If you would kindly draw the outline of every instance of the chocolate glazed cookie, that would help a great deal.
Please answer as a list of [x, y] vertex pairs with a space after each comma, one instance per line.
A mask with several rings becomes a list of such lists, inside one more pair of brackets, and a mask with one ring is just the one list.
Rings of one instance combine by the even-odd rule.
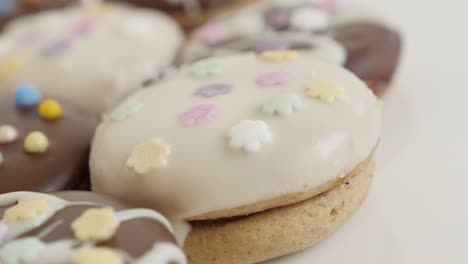
[[[3, 218], [0, 223], [0, 262], [5, 264], [20, 263], [71, 263], [75, 264], [98, 263], [141, 264], [186, 264], [186, 259], [182, 251], [177, 246], [172, 233], [172, 227], [166, 218], [155, 211], [148, 209], [136, 209], [128, 203], [106, 196], [90, 192], [60, 192], [49, 195], [40, 193], [18, 192], [0, 195], [0, 214]], [[30, 253], [26, 256], [18, 254], [14, 248], [22, 245], [29, 246]], [[17, 225], [24, 225], [18, 230]]]
[[61, 8], [79, 2], [78, 0], [2, 0], [0, 3], [0, 29], [5, 26], [7, 22], [19, 16], [38, 12], [51, 9]]
[[[62, 101], [46, 100], [41, 104], [43, 113], [39, 113], [39, 103], [26, 106], [15, 104], [11, 98], [0, 98], [0, 152], [1, 156], [0, 165], [0, 194], [19, 190], [49, 192], [70, 189], [85, 189], [89, 187], [88, 157], [90, 144], [97, 121], [93, 116], [85, 114]], [[45, 117], [44, 115], [53, 114], [59, 107], [58, 116]]]
[[354, 22], [337, 26], [332, 29], [333, 37], [346, 49], [347, 53], [346, 67], [367, 83], [367, 84], [376, 94], [380, 95], [384, 89], [390, 82], [398, 64], [401, 48], [401, 39], [398, 33], [382, 25], [368, 22]]

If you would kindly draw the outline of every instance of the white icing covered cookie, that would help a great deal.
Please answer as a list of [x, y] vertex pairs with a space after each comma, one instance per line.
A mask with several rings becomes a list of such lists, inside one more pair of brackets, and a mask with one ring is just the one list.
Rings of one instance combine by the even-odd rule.
[[[180, 72], [154, 86], [134, 94], [122, 103], [114, 112], [106, 116], [96, 132], [91, 155], [91, 172], [94, 191], [112, 194], [160, 209], [172, 215], [186, 219], [201, 219], [213, 212], [248, 206], [287, 195], [309, 191], [339, 177], [343, 177], [371, 155], [379, 139], [381, 120], [381, 104], [364, 83], [348, 71], [338, 66], [309, 58], [290, 51], [272, 51], [257, 55], [253, 53], [213, 58], [182, 67]], [[123, 109], [129, 109], [130, 113], [123, 118], [114, 119], [114, 113], [121, 117]], [[252, 213], [259, 209], [253, 208], [242, 213]], [[135, 103], [142, 106], [133, 112]], [[221, 217], [233, 216], [229, 213]]]
[[157, 72], [171, 64], [183, 40], [183, 35], [177, 24], [170, 17], [155, 11], [114, 4], [91, 4], [80, 7], [72, 7], [67, 9], [47, 12], [19, 19], [13, 22], [0, 37], [0, 95], [11, 94], [19, 84], [28, 83], [38, 87], [45, 95], [65, 98], [94, 113], [99, 114], [138, 87], [146, 80], [155, 76]]

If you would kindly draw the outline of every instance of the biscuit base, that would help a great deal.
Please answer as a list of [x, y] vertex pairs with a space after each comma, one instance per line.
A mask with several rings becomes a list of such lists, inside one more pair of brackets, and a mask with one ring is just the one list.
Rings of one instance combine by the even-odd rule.
[[340, 183], [333, 188], [323, 193], [301, 202], [268, 210], [247, 216], [210, 220], [195, 221], [191, 222], [193, 228], [185, 241], [184, 250], [187, 254], [190, 264], [249, 264], [264, 261], [292, 253], [314, 245], [329, 236], [343, 225], [358, 209], [366, 197], [370, 187], [374, 170], [373, 158], [371, 158], [358, 166], [344, 178], [340, 179]]

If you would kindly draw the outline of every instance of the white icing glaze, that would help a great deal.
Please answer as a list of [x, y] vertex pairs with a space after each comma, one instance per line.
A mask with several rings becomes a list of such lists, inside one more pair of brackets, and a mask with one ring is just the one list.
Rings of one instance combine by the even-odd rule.
[[[104, 121], [98, 128], [94, 139], [90, 163], [94, 191], [116, 195], [157, 209], [169, 215], [185, 219], [210, 212], [254, 204], [260, 201], [276, 198], [285, 194], [307, 191], [348, 172], [368, 157], [377, 144], [380, 132], [381, 105], [365, 84], [352, 74], [340, 67], [302, 56], [288, 62], [265, 62], [253, 54], [217, 58], [223, 65], [224, 70], [215, 76], [195, 77], [190, 66], [185, 66], [170, 79], [133, 95], [125, 102], [138, 101], [145, 105], [139, 112], [120, 122]], [[149, 173], [142, 177], [136, 177], [124, 166], [134, 146], [154, 137], [162, 138], [173, 150], [167, 167], [159, 171]], [[267, 124], [272, 135], [272, 142], [262, 145], [260, 152], [248, 153], [231, 149], [226, 133], [241, 120], [261, 120]], [[269, 115], [261, 111], [262, 104], [273, 96], [284, 93], [295, 94], [301, 98], [303, 106], [286, 116]], [[221, 115], [207, 123], [186, 127], [179, 120], [179, 115], [196, 104], [217, 104]], [[324, 80], [335, 83], [343, 88], [346, 100], [337, 100], [331, 104], [307, 97], [306, 88], [309, 84]], [[287, 84], [271, 87], [261, 87], [255, 81], [262, 74], [287, 70], [294, 76]], [[215, 83], [231, 85], [232, 91], [208, 98], [196, 96], [199, 87]]]
[[[96, 11], [96, 5], [91, 4], [85, 7], [72, 7], [60, 10], [50, 11], [16, 20], [0, 35], [0, 64], [3, 59], [13, 57], [22, 59], [24, 65], [13, 74], [5, 78], [0, 78], [0, 96], [11, 94], [19, 83], [25, 82], [38, 86], [46, 95], [68, 99], [88, 111], [99, 114], [135, 89], [140, 87], [142, 82], [157, 75], [157, 71], [171, 64], [183, 40], [183, 35], [177, 24], [168, 16], [153, 10], [134, 8], [126, 5], [106, 4], [112, 8]], [[54, 43], [63, 49], [54, 55], [48, 54], [54, 52], [49, 49]]]
[[[44, 194], [31, 192], [14, 192], [0, 195], [0, 207], [11, 206], [15, 204], [20, 201], [39, 199], [44, 199], [48, 201], [48, 206], [46, 211], [38, 216], [28, 220], [17, 222], [8, 222], [3, 219], [0, 221], [8, 227], [8, 232], [5, 241], [9, 241], [40, 226], [53, 216], [57, 211], [67, 206], [72, 205], [66, 201], [51, 195]], [[85, 203], [73, 203], [73, 205], [87, 205], [91, 204], [87, 202]]]
[[166, 264], [174, 261], [178, 263], [183, 264], [187, 263], [186, 257], [182, 251], [177, 247], [173, 244], [169, 243], [158, 243], [146, 254], [136, 261], [134, 264]]
[[159, 222], [165, 226], [171, 233], [173, 233], [173, 229], [171, 224], [164, 216], [157, 212], [153, 210], [147, 209], [130, 209], [128, 210], [120, 211], [117, 213], [117, 217], [120, 223], [121, 222], [122, 222], [138, 218], [150, 218]]
[[311, 8], [300, 8], [295, 10], [291, 16], [291, 27], [295, 29], [306, 31], [321, 30], [325, 30], [328, 25], [328, 14], [324, 11]]

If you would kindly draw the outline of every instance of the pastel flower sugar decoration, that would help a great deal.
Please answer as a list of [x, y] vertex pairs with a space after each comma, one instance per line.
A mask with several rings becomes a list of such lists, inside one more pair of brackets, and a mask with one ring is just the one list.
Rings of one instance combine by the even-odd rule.
[[260, 54], [260, 58], [265, 61], [270, 62], [279, 62], [290, 61], [298, 57], [298, 53], [296, 51], [286, 50], [279, 50], [275, 51], [266, 51]]
[[203, 86], [196, 90], [195, 95], [199, 97], [210, 98], [230, 93], [232, 89], [231, 85], [222, 83], [214, 83], [216, 84], [211, 84]]
[[93, 248], [88, 248], [80, 251], [72, 257], [71, 264], [87, 264], [91, 263], [108, 264], [125, 264], [121, 257], [112, 250], [113, 249], [102, 247], [95, 247]]
[[328, 16], [326, 12], [322, 10], [312, 8], [302, 8], [297, 10], [292, 14], [291, 21], [291, 26], [297, 29], [305, 31], [317, 31], [326, 29], [328, 25]]
[[285, 85], [289, 83], [292, 79], [292, 75], [290, 72], [282, 71], [278, 71], [276, 72], [272, 72], [264, 74], [257, 78], [256, 83], [261, 86], [265, 87], [269, 87]]
[[234, 126], [230, 128], [227, 135], [229, 139], [229, 146], [234, 149], [242, 149], [249, 153], [258, 152], [261, 148], [263, 144], [268, 143], [272, 141], [272, 135], [268, 126], [264, 121], [258, 120], [242, 120]]
[[62, 40], [60, 40], [56, 42], [52, 43], [43, 49], [41, 53], [43, 57], [52, 57], [57, 56], [62, 54], [72, 46], [72, 42], [70, 40], [66, 39]]
[[82, 242], [92, 241], [96, 242], [100, 242], [108, 240], [113, 237], [116, 231], [119, 226], [119, 222], [116, 215], [115, 211], [111, 208], [93, 208], [91, 209], [85, 210], [81, 216], [72, 222], [71, 227], [73, 231], [76, 238], [77, 239]]
[[44, 213], [48, 209], [49, 205], [47, 199], [37, 199], [33, 200], [20, 201], [15, 205], [7, 209], [4, 214], [4, 219], [8, 222], [12, 223], [24, 221], [29, 220]]
[[162, 139], [154, 138], [142, 144], [140, 144], [134, 147], [126, 163], [127, 168], [134, 173], [139, 176], [143, 176], [147, 174], [152, 171], [160, 169], [167, 166], [169, 157], [171, 153], [171, 149], [169, 145], [165, 143]]
[[91, 15], [97, 17], [103, 17], [112, 14], [114, 11], [114, 9], [112, 5], [107, 3], [103, 3], [95, 4], [97, 3], [92, 3], [88, 6], [90, 6], [89, 10]]
[[224, 66], [223, 62], [220, 59], [216, 58], [208, 58], [210, 59], [201, 60], [192, 64], [191, 69], [193, 75], [197, 77], [208, 77], [217, 75], [223, 72]]
[[217, 118], [219, 114], [219, 110], [216, 104], [201, 104], [193, 107], [187, 111], [181, 114], [180, 119], [181, 123], [185, 126], [202, 125], [210, 122]]
[[20, 57], [11, 57], [4, 59], [0, 60], [0, 81], [3, 80], [7, 79], [11, 77], [21, 69], [24, 65], [24, 60]]
[[132, 115], [137, 113], [141, 111], [144, 106], [144, 104], [139, 102], [133, 101], [134, 102], [127, 103], [120, 106], [113, 110], [110, 116], [110, 120], [113, 121], [121, 121], [125, 120], [131, 116]]
[[81, 37], [91, 33], [91, 32], [95, 30], [96, 26], [96, 24], [95, 20], [87, 18], [80, 21], [72, 27], [72, 34], [76, 36]]
[[227, 30], [224, 26], [217, 24], [209, 24], [198, 29], [194, 32], [193, 37], [197, 40], [208, 46], [215, 45], [221, 43], [229, 38], [229, 35]]
[[314, 2], [314, 6], [319, 9], [321, 9], [327, 11], [333, 11], [337, 9], [340, 5], [341, 4], [341, 0], [315, 0]]
[[307, 88], [307, 95], [312, 98], [320, 100], [327, 103], [331, 103], [338, 99], [343, 97], [344, 93], [344, 91], [343, 87], [342, 87], [337, 84], [327, 81], [321, 81], [309, 85]]
[[283, 95], [279, 95], [272, 98], [262, 106], [262, 112], [271, 115], [290, 115], [294, 111], [304, 106], [301, 100], [298, 95], [292, 94], [285, 94]]
[[36, 263], [37, 258], [42, 250], [46, 249], [46, 245], [37, 238], [30, 237], [13, 241], [8, 243], [0, 248], [0, 260], [4, 262], [1, 263], [10, 264], [23, 264]]

